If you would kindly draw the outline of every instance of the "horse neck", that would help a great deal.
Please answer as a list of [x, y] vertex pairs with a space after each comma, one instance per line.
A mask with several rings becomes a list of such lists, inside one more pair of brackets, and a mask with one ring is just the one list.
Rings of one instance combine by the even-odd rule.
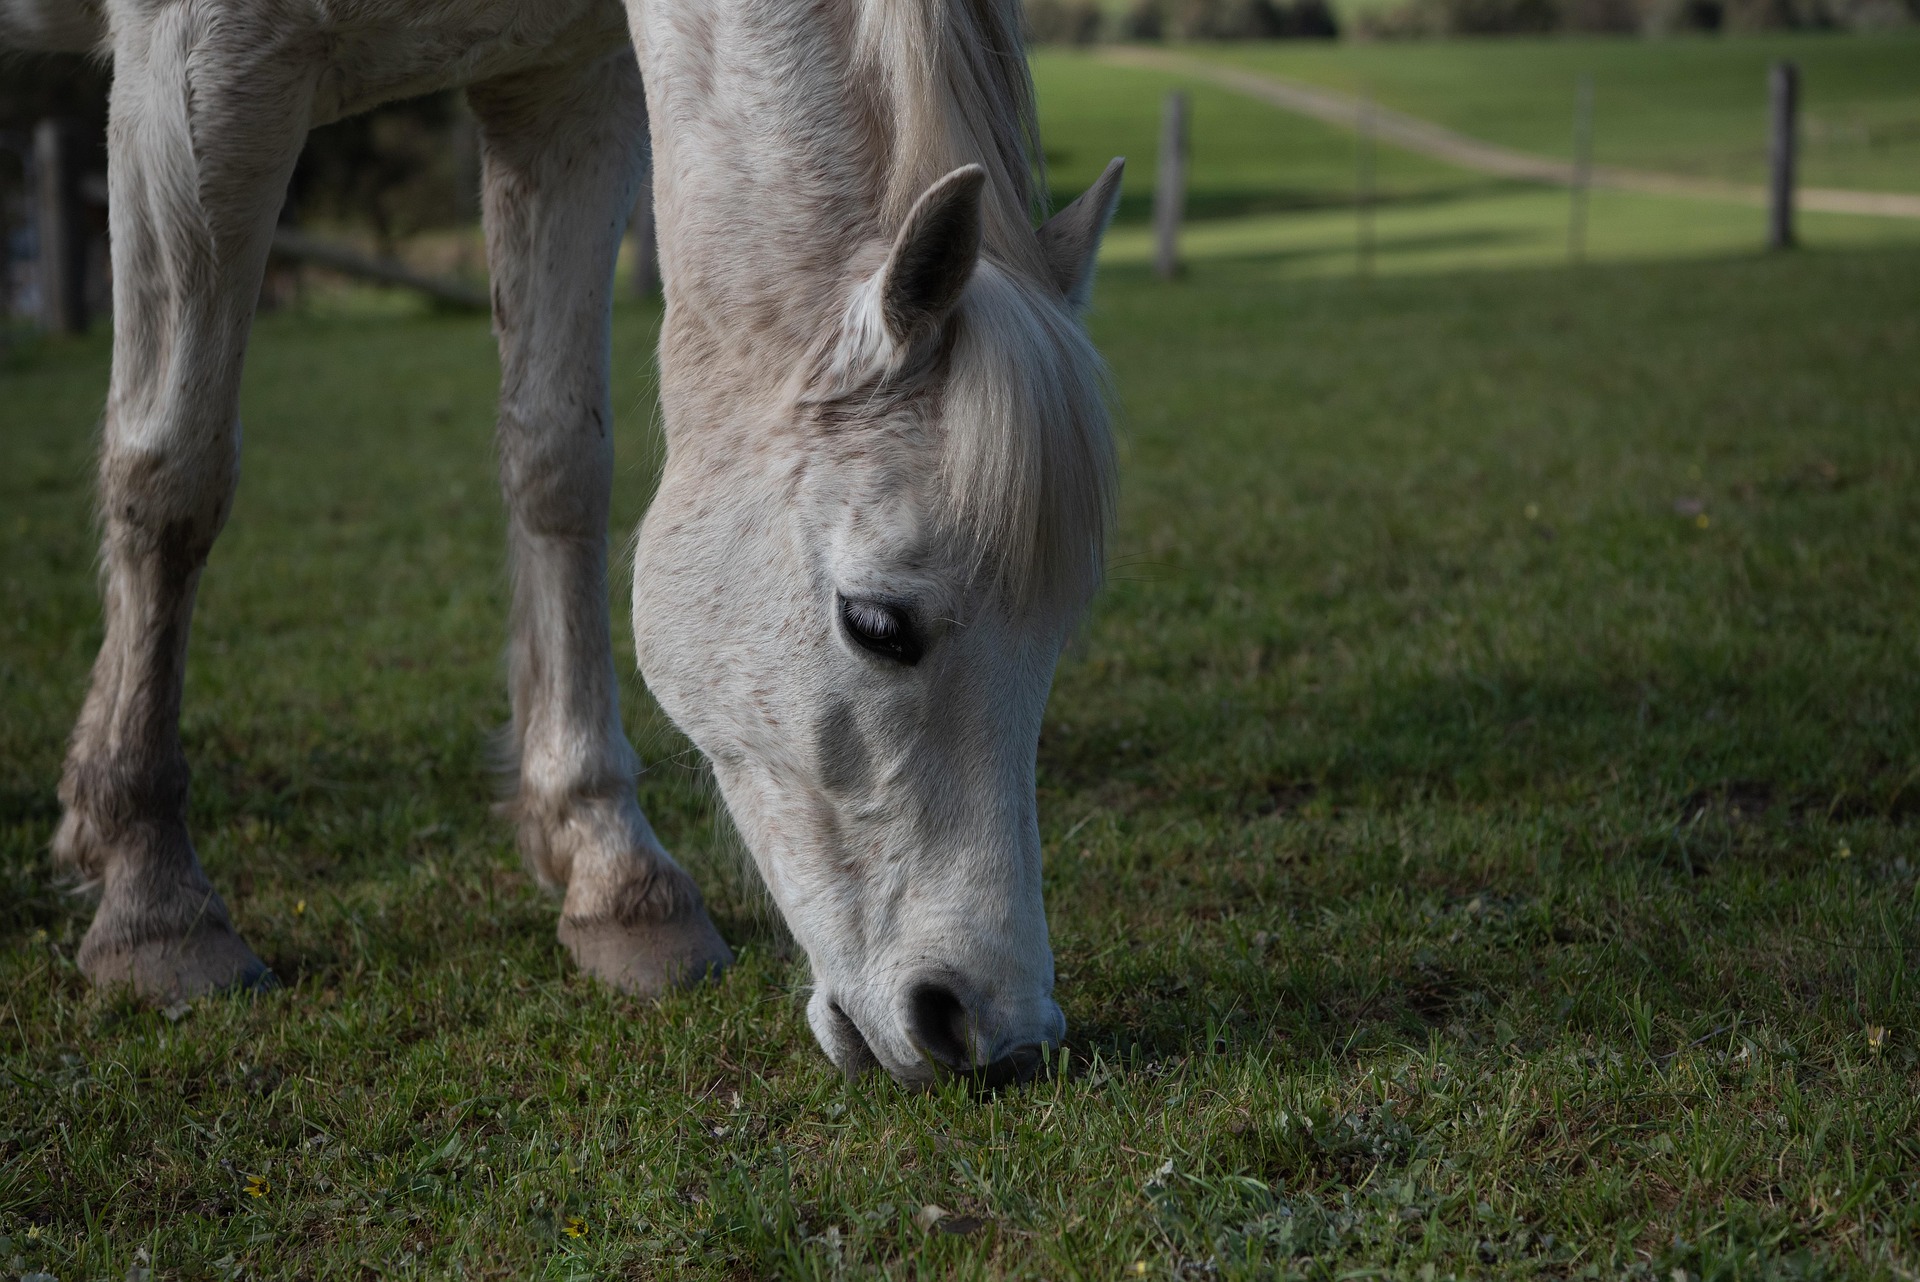
[[914, 199], [937, 178], [962, 164], [979, 162], [989, 169], [985, 250], [1011, 268], [1039, 274], [1038, 247], [1028, 220], [1031, 188], [1026, 156], [1030, 95], [1017, 34], [1019, 0], [630, 0], [648, 98], [654, 147], [656, 222], [670, 317], [771, 370], [808, 350], [838, 315], [853, 273], [870, 270]]

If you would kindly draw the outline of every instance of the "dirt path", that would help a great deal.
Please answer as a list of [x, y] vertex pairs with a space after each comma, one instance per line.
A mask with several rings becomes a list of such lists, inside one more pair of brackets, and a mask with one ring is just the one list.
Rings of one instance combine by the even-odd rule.
[[[1343, 129], [1355, 129], [1364, 103], [1354, 96], [1277, 75], [1258, 73], [1175, 52], [1133, 45], [1104, 50], [1099, 57], [1110, 64], [1192, 76]], [[1568, 186], [1575, 179], [1572, 163], [1477, 140], [1435, 123], [1377, 105], [1371, 108], [1374, 133], [1384, 141], [1478, 172]], [[1764, 207], [1767, 192], [1760, 186], [1596, 164], [1589, 174], [1593, 186], [1655, 195], [1718, 200]], [[1920, 194], [1801, 187], [1796, 195], [1799, 208], [1810, 211], [1920, 219]]]

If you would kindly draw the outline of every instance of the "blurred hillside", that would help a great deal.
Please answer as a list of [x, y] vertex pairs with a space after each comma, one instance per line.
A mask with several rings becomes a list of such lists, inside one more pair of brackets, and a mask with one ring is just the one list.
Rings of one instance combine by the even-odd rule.
[[1104, 41], [1221, 40], [1352, 37], [1378, 39], [1568, 32], [1658, 35], [1682, 32], [1817, 30], [1881, 31], [1920, 23], [1920, 0], [1028, 0], [1029, 27], [1036, 44], [1090, 44]]

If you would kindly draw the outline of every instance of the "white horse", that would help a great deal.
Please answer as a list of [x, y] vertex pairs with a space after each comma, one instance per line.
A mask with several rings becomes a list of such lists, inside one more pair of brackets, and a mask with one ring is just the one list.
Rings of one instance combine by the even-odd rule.
[[464, 84], [481, 127], [486, 231], [503, 376], [498, 436], [514, 573], [510, 680], [520, 845], [534, 871], [564, 894], [558, 935], [586, 971], [643, 995], [709, 974], [732, 960], [691, 881], [656, 840], [633, 795], [639, 763], [619, 724], [604, 591], [610, 484], [609, 326], [613, 263], [651, 134], [667, 314], [659, 347], [667, 464], [637, 546], [633, 620], [643, 673], [661, 704], [710, 759], [729, 808], [814, 974], [810, 1024], [836, 1064], [924, 1082], [946, 1071], [1021, 1078], [1064, 1033], [1044, 920], [1033, 770], [1041, 715], [1061, 645], [1098, 581], [1113, 472], [1099, 364], [1079, 326], [1098, 242], [1118, 194], [1118, 162], [1076, 203], [1034, 231], [1032, 99], [1013, 0], [627, 0], [146, 0], [0, 0], [0, 45], [104, 50], [114, 62], [109, 144], [115, 336], [100, 476], [106, 634], [62, 778], [55, 855], [102, 894], [78, 961], [90, 980], [168, 996], [271, 981], [200, 868], [184, 822], [189, 775], [176, 730], [192, 599], [238, 478], [240, 369], [277, 208], [308, 129], [394, 97]]

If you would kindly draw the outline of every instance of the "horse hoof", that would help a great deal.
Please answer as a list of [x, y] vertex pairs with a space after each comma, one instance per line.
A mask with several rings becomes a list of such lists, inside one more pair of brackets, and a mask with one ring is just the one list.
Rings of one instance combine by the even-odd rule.
[[89, 947], [90, 941], [83, 941], [78, 960], [81, 971], [96, 988], [129, 987], [139, 996], [158, 1002], [188, 1000], [212, 993], [227, 992], [260, 993], [279, 987], [277, 978], [233, 930], [219, 925], [202, 927], [179, 939], [150, 940], [124, 947]]
[[677, 920], [626, 926], [610, 920], [580, 922], [563, 918], [557, 933], [582, 970], [619, 991], [645, 998], [656, 998], [676, 988], [689, 987], [715, 977], [735, 960], [732, 953], [702, 909], [696, 908]]

